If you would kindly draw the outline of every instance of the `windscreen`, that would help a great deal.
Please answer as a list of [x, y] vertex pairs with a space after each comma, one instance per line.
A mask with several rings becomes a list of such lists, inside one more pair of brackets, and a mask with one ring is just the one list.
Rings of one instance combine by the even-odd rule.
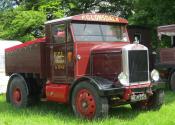
[[126, 26], [121, 24], [100, 24], [82, 23], [73, 23], [72, 26], [75, 40], [78, 41], [94, 41], [111, 42], [127, 42], [128, 39], [127, 38]]

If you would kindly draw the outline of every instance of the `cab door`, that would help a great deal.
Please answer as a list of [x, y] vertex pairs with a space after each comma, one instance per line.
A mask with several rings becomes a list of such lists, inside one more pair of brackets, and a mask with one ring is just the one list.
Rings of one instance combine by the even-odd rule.
[[66, 28], [65, 24], [56, 24], [52, 26], [52, 35], [51, 52], [50, 50], [51, 57], [50, 55], [51, 61], [51, 75], [52, 73], [51, 77], [52, 81], [56, 83], [62, 83], [66, 82], [66, 60], [67, 62], [66, 57]]

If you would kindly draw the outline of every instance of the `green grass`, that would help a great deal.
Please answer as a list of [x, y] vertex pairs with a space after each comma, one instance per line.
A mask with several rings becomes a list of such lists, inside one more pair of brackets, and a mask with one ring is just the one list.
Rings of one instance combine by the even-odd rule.
[[134, 111], [129, 107], [131, 106], [123, 106], [113, 109], [109, 112], [109, 117], [105, 119], [90, 121], [78, 119], [72, 114], [72, 112], [68, 106], [60, 104], [48, 102], [42, 102], [35, 106], [24, 109], [17, 109], [13, 107], [5, 101], [5, 96], [3, 95], [0, 96], [0, 125], [70, 125], [122, 125], [175, 125], [175, 93], [166, 90], [165, 95], [166, 93], [165, 99], [165, 103], [160, 110], [154, 111]]

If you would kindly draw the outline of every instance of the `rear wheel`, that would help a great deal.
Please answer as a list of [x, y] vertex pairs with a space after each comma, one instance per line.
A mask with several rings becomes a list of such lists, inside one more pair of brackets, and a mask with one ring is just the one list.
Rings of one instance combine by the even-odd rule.
[[148, 100], [136, 102], [131, 104], [132, 109], [139, 110], [145, 110], [156, 109], [160, 109], [160, 108], [162, 105], [164, 101], [163, 102], [164, 98], [164, 91], [162, 90], [157, 90], [153, 93], [152, 97], [151, 95]]
[[175, 92], [175, 72], [173, 72], [170, 79], [170, 89]]
[[73, 91], [72, 96], [71, 103], [74, 114], [78, 117], [83, 118], [91, 119], [95, 118], [106, 117], [108, 114], [108, 102], [107, 98], [103, 97], [100, 97], [97, 92], [96, 88], [89, 83], [87, 82], [82, 82], [75, 86], [75, 87]]
[[25, 81], [20, 78], [16, 77], [14, 77], [11, 82], [10, 85], [9, 91], [7, 92], [9, 92], [9, 96], [10, 102], [13, 106], [20, 108], [25, 107], [29, 105], [28, 90], [27, 86], [26, 85]]

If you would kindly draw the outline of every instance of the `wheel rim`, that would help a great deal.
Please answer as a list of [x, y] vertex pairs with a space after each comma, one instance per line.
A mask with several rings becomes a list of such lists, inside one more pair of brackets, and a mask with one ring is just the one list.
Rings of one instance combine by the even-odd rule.
[[15, 88], [13, 92], [13, 101], [17, 104], [19, 104], [21, 101], [21, 92], [19, 88]]
[[94, 117], [96, 109], [96, 104], [93, 96], [89, 90], [83, 89], [79, 91], [76, 96], [76, 107], [77, 111], [81, 114], [80, 115], [86, 118], [91, 119]]

